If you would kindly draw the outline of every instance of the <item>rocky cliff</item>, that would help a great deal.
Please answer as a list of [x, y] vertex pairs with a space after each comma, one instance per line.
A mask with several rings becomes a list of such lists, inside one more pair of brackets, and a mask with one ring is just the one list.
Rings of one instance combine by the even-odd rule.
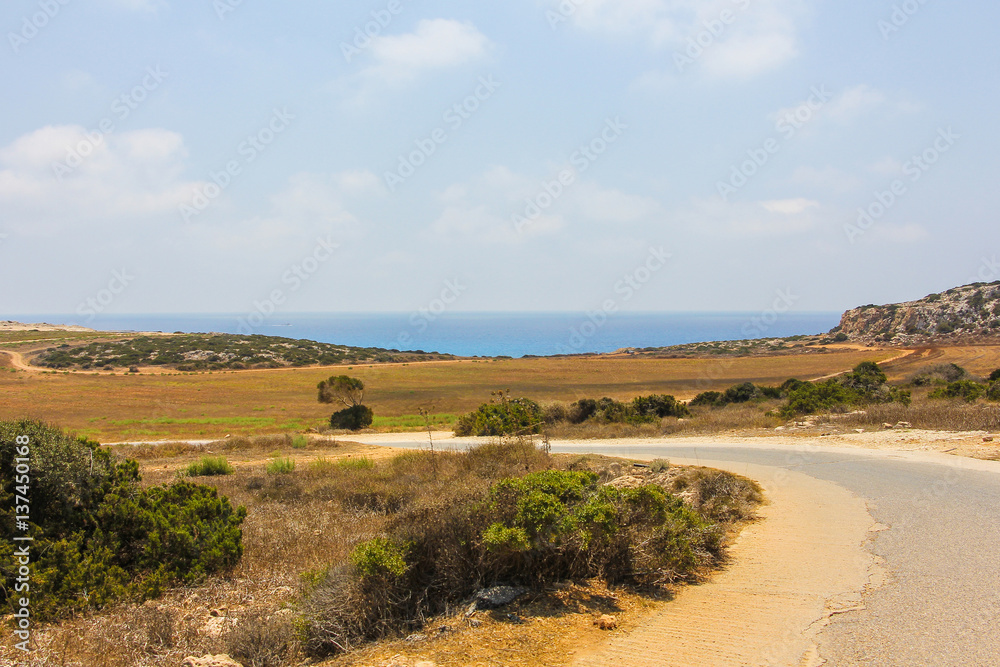
[[849, 340], [860, 342], [888, 342], [904, 345], [924, 343], [939, 340], [972, 339], [1000, 336], [1000, 281], [992, 283], [977, 283], [951, 289], [942, 293], [929, 295], [917, 301], [886, 305], [867, 305], [847, 311], [842, 317], [840, 325], [830, 332], [834, 334], [844, 333]]

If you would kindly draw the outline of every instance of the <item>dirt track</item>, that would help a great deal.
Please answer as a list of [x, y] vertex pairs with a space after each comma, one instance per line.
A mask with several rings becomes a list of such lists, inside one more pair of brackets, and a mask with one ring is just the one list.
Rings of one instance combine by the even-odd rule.
[[[862, 500], [839, 486], [790, 471], [765, 490], [772, 503], [761, 510], [763, 520], [746, 528], [733, 547], [731, 565], [706, 584], [683, 588], [674, 601], [632, 633], [613, 639], [597, 653], [579, 656], [573, 664], [579, 667], [628, 667], [712, 665], [801, 665], [821, 665], [813, 639], [832, 614], [859, 607], [863, 589], [879, 571], [874, 557], [862, 546], [876, 525]], [[774, 468], [730, 464], [701, 460], [699, 464], [732, 470], [761, 480], [774, 479]]]

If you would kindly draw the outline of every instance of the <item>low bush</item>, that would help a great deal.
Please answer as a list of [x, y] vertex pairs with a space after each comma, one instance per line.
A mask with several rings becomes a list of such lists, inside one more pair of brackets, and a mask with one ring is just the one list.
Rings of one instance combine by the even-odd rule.
[[[961, 380], [956, 382], [952, 382], [931, 392], [928, 397], [932, 399], [961, 399], [970, 403], [974, 402], [988, 391], [985, 386], [970, 380]], [[994, 396], [998, 393], [994, 391]]]
[[247, 513], [243, 507], [235, 508], [213, 488], [182, 481], [166, 486], [141, 489], [137, 463], [118, 459], [93, 441], [74, 438], [37, 421], [0, 421], [0, 455], [5, 472], [0, 478], [0, 528], [5, 536], [0, 545], [0, 604], [10, 605], [15, 594], [16, 563], [12, 539], [15, 532], [14, 497], [23, 481], [7, 467], [13, 464], [16, 448], [27, 439], [28, 454], [18, 454], [30, 459], [31, 532], [34, 570], [31, 585], [32, 614], [43, 620], [98, 608], [120, 598], [146, 599], [160, 595], [167, 586], [177, 583], [190, 584], [235, 565], [243, 554], [241, 525]]
[[[656, 485], [624, 490], [602, 485], [594, 472], [549, 470], [501, 480], [481, 490], [465, 489], [439, 501], [421, 503], [396, 516], [389, 524], [386, 535], [357, 545], [346, 565], [329, 570], [303, 602], [306, 649], [316, 657], [356, 647], [359, 643], [419, 628], [426, 618], [459, 604], [479, 588], [501, 582], [537, 586], [559, 579], [601, 577], [607, 581], [654, 585], [699, 577], [700, 570], [721, 560], [723, 529]], [[703, 482], [707, 496], [720, 491], [724, 483]], [[729, 507], [713, 507], [710, 499], [704, 503], [720, 516], [733, 514]]]
[[454, 429], [455, 434], [459, 436], [496, 436], [538, 433], [544, 420], [541, 407], [535, 402], [526, 398], [510, 398], [508, 392], [493, 392], [493, 397], [490, 402], [482, 405], [475, 411], [459, 418]]
[[373, 411], [368, 406], [362, 405], [356, 405], [334, 413], [330, 419], [330, 427], [333, 429], [355, 431], [370, 427], [374, 418]]
[[946, 384], [972, 378], [967, 371], [959, 365], [952, 363], [947, 364], [940, 364], [928, 367], [910, 377], [910, 382], [915, 386], [925, 386], [937, 384]]
[[912, 399], [909, 391], [888, 385], [886, 375], [874, 362], [867, 361], [859, 363], [852, 371], [839, 377], [813, 383], [791, 380], [785, 383], [788, 402], [779, 412], [785, 418], [831, 410], [845, 409], [849, 406], [859, 406], [897, 402], [907, 406]]

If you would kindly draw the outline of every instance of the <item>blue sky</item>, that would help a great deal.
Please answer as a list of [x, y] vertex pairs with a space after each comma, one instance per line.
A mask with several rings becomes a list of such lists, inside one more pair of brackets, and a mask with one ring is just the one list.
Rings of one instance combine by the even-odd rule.
[[133, 0], [9, 0], [0, 11], [0, 80], [5, 94], [0, 117], [0, 313], [74, 313], [88, 302], [108, 313], [298, 311], [415, 311], [440, 302], [459, 311], [594, 310], [612, 304], [615, 311], [762, 311], [781, 298], [797, 311], [842, 310], [859, 304], [911, 299], [979, 279], [1000, 280], [997, 169], [1000, 5], [984, 2], [737, 0], [512, 0], [502, 3], [384, 0], [348, 3]]

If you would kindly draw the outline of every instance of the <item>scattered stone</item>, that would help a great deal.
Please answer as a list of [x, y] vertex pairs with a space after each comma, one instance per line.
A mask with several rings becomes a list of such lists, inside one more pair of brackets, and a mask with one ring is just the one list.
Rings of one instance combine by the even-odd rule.
[[219, 617], [224, 616], [223, 610], [219, 609], [212, 609], [210, 612], [210, 616], [213, 617]]
[[779, 426], [774, 428], [774, 430], [778, 431], [782, 431], [786, 429], [786, 427], [784, 426]]
[[594, 623], [600, 630], [613, 630], [617, 628], [617, 621], [615, 617], [610, 615], [603, 615], [596, 619], [595, 619]]
[[507, 621], [508, 621], [514, 624], [522, 624], [525, 622], [523, 618], [516, 613], [508, 613], [505, 617]]
[[181, 667], [243, 667], [243, 665], [233, 659], [228, 654], [210, 655], [210, 654], [199, 658], [192, 656], [186, 657], [181, 664]]
[[857, 433], [864, 433], [865, 431], [865, 429], [861, 428], [857, 428], [853, 430]]
[[449, 632], [452, 632], [453, 630], [452, 626], [448, 625], [444, 625], [440, 627], [435, 631], [439, 634], [445, 634]]
[[529, 589], [518, 586], [495, 586], [481, 590], [475, 594], [476, 602], [477, 609], [493, 609], [502, 607], [512, 602], [529, 591]]
[[408, 635], [405, 639], [406, 642], [411, 642], [411, 643], [427, 641], [428, 637], [426, 634], [414, 633], [415, 634]]
[[882, 427], [886, 430], [890, 430], [894, 428], [894, 425], [887, 423], [883, 423]]
[[209, 618], [202, 628], [201, 632], [205, 635], [212, 638], [218, 638], [222, 636], [226, 629], [228, 622], [228, 618], [221, 616], [216, 616]]
[[908, 429], [912, 428], [911, 423], [909, 422], [899, 421], [895, 426], [895, 428], [899, 428]]
[[983, 439], [984, 442], [992, 442], [994, 441], [994, 437], [992, 436], [984, 436]]
[[482, 621], [478, 619], [473, 618], [469, 618], [468, 622], [471, 627], [479, 627], [482, 625]]

